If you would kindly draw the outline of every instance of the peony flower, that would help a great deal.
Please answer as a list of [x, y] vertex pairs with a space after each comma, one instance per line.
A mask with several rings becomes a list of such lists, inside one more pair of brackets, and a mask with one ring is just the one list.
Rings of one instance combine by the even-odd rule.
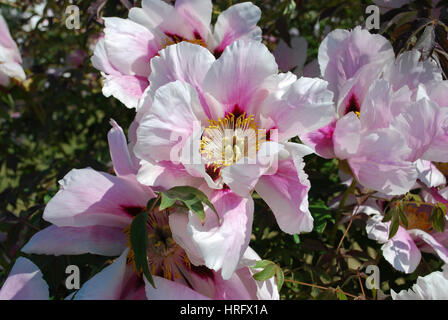
[[177, 0], [174, 7], [160, 0], [144, 0], [141, 8], [131, 8], [128, 19], [114, 18], [105, 18], [105, 37], [97, 44], [92, 60], [93, 66], [103, 73], [103, 93], [106, 97], [113, 96], [130, 108], [137, 108], [138, 101], [149, 84], [148, 77], [151, 73], [149, 61], [162, 49], [169, 45], [185, 41], [197, 44], [208, 48], [217, 58], [229, 44], [238, 39], [246, 39], [261, 40], [261, 29], [256, 26], [261, 14], [260, 9], [249, 1], [231, 6], [220, 14], [213, 29], [210, 27], [213, 6], [211, 0]]
[[8, 26], [2, 15], [0, 15], [0, 86], [8, 86], [10, 82], [10, 78], [16, 78], [22, 81], [26, 79], [26, 76], [23, 69], [21, 65], [22, 62], [19, 50], [16, 44], [12, 38], [10, 34]]
[[[433, 229], [430, 219], [432, 207], [431, 203], [438, 203], [431, 195], [425, 193], [424, 196], [425, 203], [418, 206], [411, 203], [405, 205], [404, 215], [406, 216], [408, 222], [408, 226], [400, 225], [397, 232], [393, 237], [389, 239], [389, 232], [390, 222], [382, 222], [383, 216], [381, 206], [374, 208], [372, 207], [373, 212], [370, 218], [367, 222], [366, 228], [369, 238], [377, 241], [383, 243], [382, 250], [384, 258], [396, 269], [406, 273], [413, 273], [421, 261], [421, 251], [437, 254], [445, 263], [448, 263], [448, 227], [441, 233]], [[440, 195], [446, 199], [448, 198], [448, 188], [445, 188], [440, 191]]]
[[278, 299], [278, 293], [273, 280], [258, 282], [253, 279], [250, 267], [260, 258], [249, 248], [235, 273], [225, 281], [220, 275], [204, 266], [203, 259], [187, 241], [186, 228], [180, 222], [187, 217], [187, 212], [181, 209], [169, 209], [162, 212], [155, 208], [148, 213], [147, 229], [148, 233], [148, 263], [156, 285], [156, 289], [144, 281], [142, 275], [135, 271], [134, 257], [129, 238], [130, 225], [137, 214], [151, 208], [146, 208], [147, 202], [156, 196], [151, 188], [140, 184], [135, 178], [138, 167], [128, 149], [126, 139], [121, 128], [112, 120], [113, 127], [108, 134], [110, 149], [116, 176], [91, 169], [72, 170], [60, 181], [61, 189], [50, 201], [45, 209], [43, 218], [53, 224], [34, 235], [21, 251], [26, 253], [60, 255], [75, 255], [88, 253], [114, 257], [119, 256], [114, 262], [84, 284], [78, 292], [69, 297], [75, 299], [169, 299], [173, 298], [248, 299]]
[[49, 300], [49, 291], [47, 283], [45, 281], [41, 272], [37, 266], [29, 260], [23, 257], [19, 257], [16, 261], [8, 277], [0, 290], [0, 300]]
[[352, 173], [361, 184], [374, 190], [390, 195], [404, 194], [410, 190], [418, 178], [417, 160], [439, 161], [444, 162], [448, 160], [446, 152], [448, 141], [447, 137], [448, 111], [445, 105], [439, 104], [430, 97], [434, 86], [439, 85], [442, 81], [441, 73], [436, 64], [428, 60], [421, 62], [419, 51], [406, 52], [394, 60], [394, 52], [389, 42], [381, 36], [372, 34], [358, 27], [352, 31], [338, 30], [331, 32], [323, 42], [319, 50], [319, 60], [323, 78], [329, 82], [329, 88], [334, 92], [337, 104], [334, 120], [328, 125], [301, 137], [303, 141], [312, 147], [322, 156], [328, 158], [336, 158], [347, 161]]
[[391, 295], [393, 300], [448, 300], [448, 275], [446, 265], [443, 272], [439, 271], [433, 272], [423, 277], [418, 277], [416, 283], [411, 288], [407, 290], [403, 290], [398, 293], [391, 289]]
[[254, 206], [251, 194], [254, 190], [265, 200], [272, 210], [281, 229], [290, 234], [312, 231], [313, 220], [309, 211], [307, 194], [311, 184], [303, 170], [304, 164], [302, 157], [310, 152], [308, 147], [286, 141], [300, 133], [318, 128], [330, 120], [332, 113], [332, 95], [326, 88], [326, 82], [318, 79], [302, 78], [298, 80], [292, 73], [278, 74], [278, 67], [273, 56], [262, 43], [239, 40], [228, 46], [218, 60], [206, 48], [188, 43], [182, 43], [165, 48], [151, 62], [150, 88], [144, 97], [132, 128], [136, 141], [134, 149], [136, 156], [142, 160], [138, 178], [141, 183], [157, 188], [165, 189], [183, 185], [198, 187], [207, 194], [218, 211], [219, 221], [211, 210], [207, 210], [204, 225], [192, 212], [186, 226], [193, 241], [204, 258], [207, 267], [216, 271], [222, 268], [222, 276], [226, 279], [233, 273], [249, 243]]

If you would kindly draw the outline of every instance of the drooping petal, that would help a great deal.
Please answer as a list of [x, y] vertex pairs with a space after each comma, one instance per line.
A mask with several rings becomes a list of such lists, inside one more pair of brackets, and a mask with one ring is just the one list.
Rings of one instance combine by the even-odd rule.
[[311, 186], [307, 176], [303, 169], [305, 165], [301, 157], [291, 158], [279, 161], [277, 172], [274, 174], [261, 177], [255, 188], [257, 192], [266, 202], [274, 213], [278, 224], [282, 231], [292, 234], [298, 234], [304, 232], [311, 232], [313, 227], [313, 219], [308, 208], [308, 192]]
[[135, 273], [131, 266], [126, 264], [128, 249], [126, 249], [113, 263], [105, 268], [83, 284], [80, 290], [73, 297], [74, 300], [119, 300], [128, 294], [125, 289], [136, 289], [134, 288], [129, 288], [128, 281], [132, 280]]
[[408, 273], [412, 273], [416, 268], [420, 262], [421, 258], [421, 254], [414, 241], [409, 234], [404, 228], [400, 227], [394, 237], [388, 240], [382, 247], [383, 255], [386, 260], [396, 269], [403, 272]]
[[49, 300], [49, 289], [47, 284], [43, 278], [42, 274], [38, 267], [28, 259], [21, 257], [19, 257], [16, 261], [8, 277], [0, 290], [0, 300]]
[[98, 226], [94, 226], [78, 228], [74, 227], [59, 227], [52, 225], [35, 234], [21, 250], [26, 253], [60, 255], [75, 255], [88, 253], [109, 256], [117, 256], [121, 254], [126, 247], [127, 241], [127, 237], [121, 228]]
[[190, 213], [188, 231], [196, 245], [201, 256], [204, 258], [206, 266], [211, 269], [217, 271], [221, 270], [222, 278], [229, 279], [236, 269], [240, 260], [248, 246], [250, 238], [254, 205], [251, 197], [246, 198], [242, 198], [233, 193], [229, 190], [214, 190], [211, 194], [210, 198], [220, 217], [220, 225], [216, 216], [209, 208], [206, 212], [206, 220], [204, 226], [195, 214]]
[[153, 192], [150, 188], [140, 185], [134, 180], [114, 176], [88, 168], [86, 169], [74, 169], [67, 174], [60, 182], [61, 188], [58, 192], [50, 201], [45, 209], [43, 217], [46, 220], [58, 226], [84, 227], [97, 225], [113, 227], [123, 228], [130, 224], [132, 217], [145, 207], [148, 200], [155, 196]]
[[109, 75], [103, 74], [103, 87], [102, 91], [104, 96], [107, 97], [113, 96], [121, 102], [128, 108], [137, 108], [139, 101], [149, 84], [148, 80], [146, 78], [137, 76], [117, 75]]

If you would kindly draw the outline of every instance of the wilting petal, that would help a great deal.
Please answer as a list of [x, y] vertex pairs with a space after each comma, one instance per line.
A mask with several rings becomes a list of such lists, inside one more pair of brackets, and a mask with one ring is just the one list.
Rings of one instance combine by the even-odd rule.
[[242, 112], [247, 112], [247, 114], [255, 114], [251, 108], [259, 107], [250, 105], [257, 97], [258, 90], [267, 77], [277, 73], [278, 67], [273, 56], [263, 44], [253, 41], [244, 41], [240, 40], [227, 47], [221, 57], [213, 64], [204, 80], [203, 89], [217, 100], [223, 107], [218, 109], [211, 105], [211, 114], [213, 119], [223, 118], [229, 112], [233, 112], [236, 107]]
[[236, 269], [240, 260], [247, 248], [250, 240], [254, 206], [252, 197], [242, 198], [236, 195], [229, 190], [217, 190], [212, 192], [210, 199], [218, 212], [220, 219], [220, 224], [218, 223], [216, 215], [209, 209], [206, 210], [206, 220], [204, 226], [195, 214], [190, 213], [190, 221], [188, 227], [188, 231], [196, 245], [200, 254], [204, 259], [207, 267], [216, 271], [222, 269], [221, 273], [224, 279], [229, 279]]
[[67, 174], [60, 182], [61, 188], [58, 192], [50, 201], [44, 211], [44, 219], [60, 227], [67, 226], [80, 227], [98, 225], [123, 228], [130, 224], [132, 217], [145, 207], [148, 200], [155, 196], [153, 192], [150, 188], [140, 185], [135, 181], [130, 179], [114, 176], [88, 168], [86, 169], [74, 169]]
[[43, 278], [42, 274], [38, 267], [28, 259], [21, 257], [19, 257], [16, 261], [8, 277], [0, 290], [0, 300], [49, 300], [49, 289], [47, 284]]
[[211, 299], [201, 294], [182, 284], [156, 276], [153, 277], [155, 288], [145, 279], [145, 283], [146, 295], [149, 300], [209, 300]]
[[137, 130], [137, 141], [134, 151], [139, 158], [158, 161], [179, 161], [178, 158], [179, 153], [189, 137], [193, 132], [196, 123], [200, 128], [201, 123], [205, 123], [207, 118], [202, 107], [195, 89], [189, 84], [178, 81], [168, 84], [158, 89], [155, 95], [154, 101], [150, 110], [143, 117]]
[[214, 28], [214, 38], [216, 46], [214, 53], [218, 56], [233, 42], [240, 39], [261, 41], [262, 32], [261, 29], [256, 26], [261, 16], [261, 10], [253, 4], [249, 2], [235, 4], [224, 11], [219, 15]]
[[382, 247], [383, 255], [386, 260], [396, 269], [403, 272], [408, 273], [412, 273], [416, 268], [420, 262], [421, 258], [421, 254], [414, 241], [409, 234], [404, 228], [400, 227], [394, 237], [388, 240]]
[[26, 253], [60, 255], [75, 255], [87, 253], [108, 256], [117, 256], [121, 254], [126, 247], [127, 242], [127, 238], [122, 228], [118, 228], [99, 226], [94, 226], [78, 228], [72, 227], [59, 227], [52, 225], [35, 234], [21, 250]]

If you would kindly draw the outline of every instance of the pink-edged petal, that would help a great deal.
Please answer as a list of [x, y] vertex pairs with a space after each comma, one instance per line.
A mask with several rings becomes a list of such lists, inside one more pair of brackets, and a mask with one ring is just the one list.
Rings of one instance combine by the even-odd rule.
[[219, 102], [221, 108], [216, 108], [212, 105], [210, 106], [211, 115], [213, 119], [223, 118], [229, 112], [235, 112], [235, 107], [241, 112], [247, 112], [247, 114], [256, 114], [253, 109], [259, 105], [253, 106], [252, 103], [257, 100], [257, 95], [261, 85], [266, 78], [278, 72], [278, 68], [274, 57], [264, 45], [258, 42], [240, 40], [227, 47], [222, 55], [212, 66], [204, 79], [203, 90]]
[[308, 192], [311, 186], [307, 176], [303, 169], [305, 165], [302, 158], [297, 156], [292, 157], [284, 160], [279, 160], [277, 172], [272, 175], [266, 175], [260, 178], [255, 188], [257, 192], [266, 202], [274, 213], [278, 224], [282, 231], [291, 234], [296, 234], [304, 232], [311, 232], [313, 228], [313, 219], [308, 208]]
[[133, 160], [130, 155], [128, 147], [126, 138], [122, 129], [114, 120], [111, 120], [112, 129], [108, 133], [108, 144], [109, 142], [110, 153], [114, 167], [115, 172], [118, 176], [135, 175], [138, 171], [135, 165]]
[[214, 50], [215, 55], [218, 56], [231, 44], [235, 41], [240, 39], [261, 41], [262, 32], [261, 29], [256, 26], [261, 17], [261, 10], [253, 4], [249, 2], [244, 2], [231, 6], [219, 15], [214, 28], [214, 38], [216, 46]]
[[411, 229], [413, 230], [408, 230], [408, 232], [413, 239], [415, 240], [417, 239], [427, 244], [439, 257], [445, 264], [448, 263], [448, 249], [431, 235], [428, 233], [418, 229]]
[[336, 156], [340, 159], [346, 159], [356, 154], [357, 150], [358, 151], [361, 139], [360, 135], [361, 133], [361, 123], [358, 117], [354, 112], [350, 112], [344, 116], [344, 117], [337, 121], [333, 136], [334, 150]]
[[179, 81], [175, 81], [162, 87], [157, 90], [152, 106], [148, 112], [143, 116], [137, 131], [137, 142], [134, 149], [135, 154], [141, 159], [159, 161], [170, 161], [174, 162], [179, 161], [179, 154], [186, 141], [194, 131], [195, 126], [201, 127], [202, 123], [206, 123], [207, 118], [198, 97], [197, 91], [190, 85]]
[[75, 255], [88, 253], [109, 256], [117, 256], [121, 254], [126, 247], [127, 242], [127, 238], [122, 228], [118, 228], [99, 226], [94, 226], [78, 228], [74, 227], [59, 227], [52, 225], [35, 234], [21, 250], [26, 253], [60, 255]]
[[417, 267], [420, 262], [421, 258], [421, 254], [414, 241], [409, 234], [404, 228], [400, 227], [394, 237], [390, 239], [382, 246], [382, 250], [384, 258], [396, 269], [403, 272], [408, 273], [412, 273]]
[[319, 129], [305, 134], [300, 136], [302, 142], [314, 149], [317, 154], [324, 158], [328, 159], [335, 158], [333, 138], [335, 128], [337, 122], [334, 118], [328, 125], [323, 127]]
[[205, 259], [205, 265], [209, 268], [216, 271], [221, 270], [222, 278], [229, 279], [237, 268], [239, 262], [249, 244], [253, 217], [254, 204], [251, 197], [245, 198], [240, 197], [229, 190], [214, 190], [211, 194], [210, 198], [220, 217], [220, 225], [216, 216], [210, 209], [206, 209], [206, 219], [204, 225], [195, 214], [191, 213], [188, 226], [188, 231], [197, 247], [200, 254]]
[[130, 224], [133, 216], [146, 206], [148, 200], [155, 196], [153, 192], [150, 188], [138, 184], [135, 180], [114, 176], [88, 168], [86, 169], [72, 169], [60, 182], [61, 188], [46, 206], [43, 217], [46, 220], [60, 227], [64, 226], [81, 227], [99, 225], [113, 227], [123, 228]]
[[195, 291], [181, 283], [177, 283], [173, 281], [163, 278], [156, 276], [153, 277], [155, 288], [145, 279], [145, 285], [146, 295], [148, 300], [209, 300], [211, 299]]
[[16, 261], [8, 277], [0, 290], [0, 300], [49, 300], [49, 289], [47, 284], [43, 278], [42, 274], [38, 267], [28, 259], [21, 257], [19, 257]]

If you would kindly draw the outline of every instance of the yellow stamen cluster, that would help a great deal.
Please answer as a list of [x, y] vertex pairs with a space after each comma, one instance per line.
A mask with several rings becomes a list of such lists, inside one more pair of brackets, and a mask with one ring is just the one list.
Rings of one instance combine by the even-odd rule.
[[161, 49], [164, 49], [169, 46], [177, 44], [183, 42], [188, 42], [193, 44], [202, 46], [206, 48], [207, 48], [207, 45], [204, 40], [200, 39], [195, 39], [191, 40], [182, 38], [178, 36], [171, 36], [170, 38], [166, 38], [163, 45]]
[[261, 145], [266, 139], [266, 135], [264, 130], [259, 130], [257, 126], [253, 115], [247, 116], [245, 113], [236, 118], [231, 112], [225, 118], [216, 120], [209, 120], [209, 125], [205, 130], [200, 143], [200, 153], [205, 156], [208, 166], [213, 166], [216, 171], [219, 168], [229, 166], [237, 162], [244, 157], [254, 158]]

